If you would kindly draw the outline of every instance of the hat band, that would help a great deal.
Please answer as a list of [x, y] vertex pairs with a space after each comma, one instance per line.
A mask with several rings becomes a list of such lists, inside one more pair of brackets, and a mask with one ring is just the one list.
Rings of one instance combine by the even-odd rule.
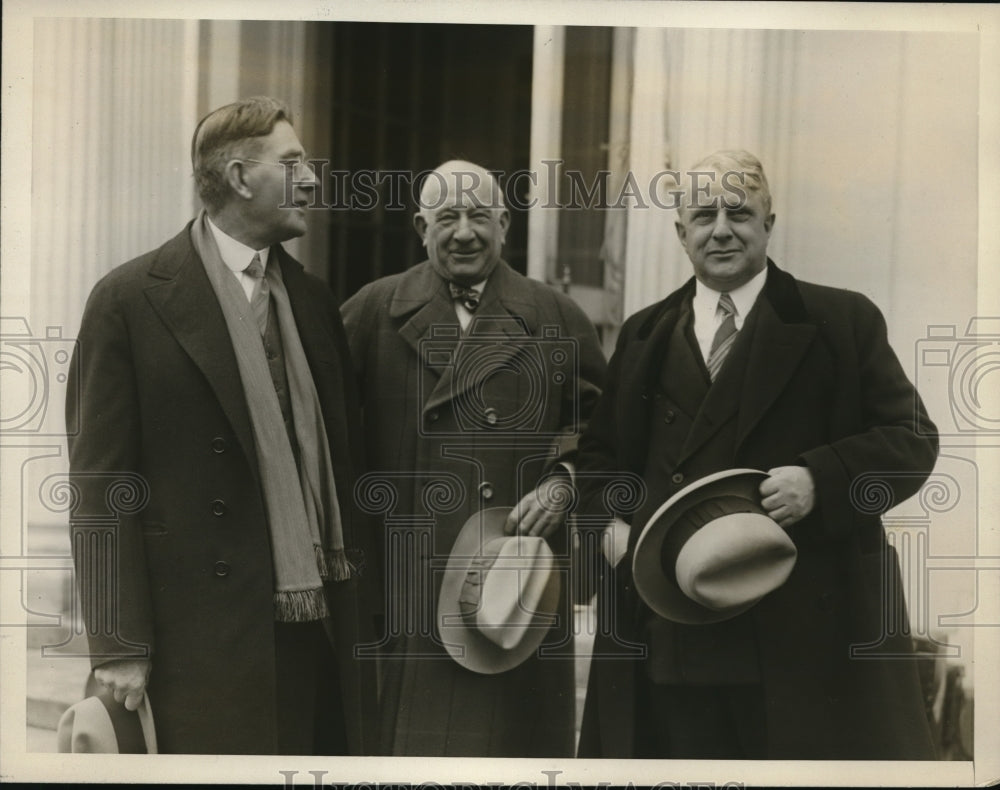
[[766, 515], [762, 507], [755, 501], [736, 495], [725, 495], [716, 497], [694, 504], [680, 515], [665, 537], [661, 547], [661, 566], [663, 571], [672, 582], [677, 582], [675, 563], [677, 556], [685, 543], [693, 534], [710, 522], [728, 515], [740, 513], [753, 513]]

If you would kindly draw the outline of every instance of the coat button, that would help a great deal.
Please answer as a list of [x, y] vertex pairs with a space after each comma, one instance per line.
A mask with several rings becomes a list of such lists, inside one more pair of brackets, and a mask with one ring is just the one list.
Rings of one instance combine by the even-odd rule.
[[220, 499], [212, 500], [211, 507], [212, 514], [218, 517], [224, 516], [227, 510], [224, 501]]
[[494, 494], [494, 490], [491, 482], [485, 481], [479, 485], [478, 489], [481, 497], [485, 500], [489, 500], [493, 498]]
[[211, 446], [214, 453], [220, 454], [225, 452], [226, 448], [226, 443], [224, 437], [217, 437], [212, 440]]
[[673, 483], [677, 485], [681, 484], [684, 480], [684, 474], [677, 472], [672, 475], [671, 479]]
[[663, 420], [665, 424], [671, 424], [674, 420], [677, 414], [672, 410], [668, 410], [665, 414]]
[[214, 572], [216, 576], [220, 577], [224, 577], [229, 575], [231, 569], [229, 564], [224, 561], [217, 561], [214, 565]]
[[487, 423], [492, 426], [496, 425], [498, 421], [498, 415], [496, 409], [492, 407], [487, 407], [484, 411], [485, 418]]

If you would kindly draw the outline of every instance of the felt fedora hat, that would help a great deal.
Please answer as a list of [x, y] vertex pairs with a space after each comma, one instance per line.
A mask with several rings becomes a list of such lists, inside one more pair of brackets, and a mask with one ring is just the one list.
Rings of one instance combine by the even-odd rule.
[[729, 619], [745, 611], [786, 581], [796, 561], [797, 551], [790, 537], [763, 509], [758, 489], [767, 474], [759, 470], [733, 469], [706, 476], [682, 489], [659, 508], [643, 527], [633, 555], [633, 576], [637, 592], [652, 610], [666, 619], [683, 624], [705, 624]]
[[497, 674], [518, 666], [533, 654], [557, 620], [561, 583], [552, 551], [543, 537], [504, 534], [503, 525], [512, 508], [488, 508], [473, 514], [464, 524], [451, 551], [442, 580], [437, 609], [437, 626], [446, 650], [457, 663], [472, 671], [483, 674]]
[[148, 694], [144, 694], [142, 701], [136, 711], [128, 711], [123, 704], [115, 701], [112, 691], [102, 686], [91, 695], [69, 707], [62, 715], [57, 726], [57, 745], [59, 753], [104, 753], [157, 754], [156, 736]]

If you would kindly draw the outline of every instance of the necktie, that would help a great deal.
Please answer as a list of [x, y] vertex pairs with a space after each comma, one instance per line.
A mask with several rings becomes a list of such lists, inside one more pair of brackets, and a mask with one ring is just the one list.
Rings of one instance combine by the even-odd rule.
[[268, 320], [269, 302], [270, 293], [263, 266], [259, 253], [255, 253], [251, 262], [244, 272], [254, 279], [254, 286], [251, 296], [250, 301], [254, 316], [262, 336], [265, 334]]
[[710, 377], [714, 381], [736, 336], [737, 331], [735, 322], [736, 314], [736, 309], [731, 297], [728, 293], [721, 293], [717, 307], [724, 313], [724, 320], [715, 333], [712, 343], [707, 365]]
[[453, 300], [460, 301], [469, 312], [475, 312], [480, 302], [480, 295], [474, 288], [467, 288], [453, 283], [449, 283], [449, 289]]

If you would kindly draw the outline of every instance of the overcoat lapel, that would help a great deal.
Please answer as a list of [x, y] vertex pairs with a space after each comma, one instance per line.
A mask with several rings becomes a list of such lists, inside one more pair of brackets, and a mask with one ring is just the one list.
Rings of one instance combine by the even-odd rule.
[[296, 261], [278, 244], [271, 248], [271, 255], [275, 256], [281, 268], [283, 282], [287, 291], [302, 345], [314, 376], [317, 370], [317, 363], [333, 365], [339, 370], [339, 361], [334, 351], [333, 339], [325, 324], [317, 314], [316, 310], [317, 300], [312, 298], [302, 265]]
[[701, 407], [709, 387], [708, 374], [695, 343], [688, 338], [688, 331], [693, 315], [690, 303], [684, 302], [676, 323], [667, 341], [667, 349], [664, 362], [659, 373], [661, 384], [666, 395], [689, 417], [693, 419]]
[[259, 484], [259, 474], [249, 413], [236, 359], [223, 314], [204, 267], [191, 242], [189, 224], [181, 233], [162, 248], [149, 273], [159, 281], [145, 289], [146, 297], [168, 328], [208, 381], [246, 456], [255, 479]]
[[738, 447], [785, 388], [815, 337], [818, 328], [813, 324], [803, 323], [786, 323], [779, 317], [771, 298], [758, 299], [759, 306], [755, 329], [746, 362], [746, 372], [740, 397], [737, 438]]
[[682, 463], [706, 443], [724, 423], [730, 419], [741, 407], [747, 369], [748, 346], [754, 343], [757, 310], [752, 310], [731, 349], [715, 380], [707, 390], [678, 459], [678, 463]]
[[[279, 244], [270, 251], [280, 264], [284, 283], [300, 339], [320, 401], [320, 405], [325, 429], [328, 436], [335, 471], [341, 475], [350, 472], [352, 460], [348, 451], [350, 427], [347, 422], [346, 409], [334, 407], [343, 403], [346, 390], [344, 364], [336, 350], [337, 346], [328, 320], [319, 312], [324, 301], [311, 292], [314, 288], [307, 279], [302, 265], [288, 254]], [[347, 485], [346, 479], [342, 477], [337, 480], [338, 485]]]
[[649, 413], [651, 401], [665, 358], [669, 342], [681, 313], [683, 301], [693, 289], [693, 278], [687, 285], [663, 301], [659, 309], [655, 310], [637, 332], [635, 342], [626, 347], [626, 356], [620, 367], [623, 377], [618, 401], [623, 412], [618, 415], [618, 423], [626, 435], [620, 436], [620, 445], [627, 453], [625, 460], [626, 468], [641, 473], [647, 459], [649, 436]]
[[[490, 278], [479, 305], [466, 332], [462, 335], [455, 352], [455, 364], [445, 372], [425, 405], [426, 409], [434, 408], [449, 400], [458, 398], [470, 389], [479, 385], [495, 372], [517, 368], [512, 363], [516, 357], [530, 352], [533, 346], [524, 342], [535, 334], [537, 327], [537, 310], [522, 282], [504, 262], [500, 262]], [[456, 370], [462, 373], [456, 377], [452, 374]]]
[[441, 377], [449, 374], [452, 366], [447, 363], [453, 360], [461, 329], [445, 283], [427, 264], [412, 268], [403, 274], [393, 294], [389, 307], [389, 317], [399, 323], [397, 331], [416, 356], [422, 382], [420, 397], [426, 405], [429, 394], [439, 387]]
[[389, 310], [390, 317], [394, 319], [404, 319], [398, 330], [399, 334], [419, 357], [422, 353], [422, 342], [432, 339], [451, 339], [457, 342], [460, 331], [460, 326], [444, 281], [428, 266], [418, 266], [404, 273], [393, 295]]
[[537, 313], [530, 294], [504, 261], [500, 261], [490, 278], [467, 334], [463, 335], [446, 282], [426, 262], [404, 274], [394, 293], [389, 312], [392, 318], [403, 320], [397, 332], [415, 353], [428, 383], [423, 389], [425, 396], [422, 409], [425, 413], [459, 396], [477, 383], [477, 376], [455, 375], [456, 370], [467, 372], [477, 367], [470, 355], [482, 354], [484, 345], [490, 345], [487, 371], [504, 369], [512, 358], [526, 351], [524, 343], [509, 341], [529, 337], [537, 327]]

